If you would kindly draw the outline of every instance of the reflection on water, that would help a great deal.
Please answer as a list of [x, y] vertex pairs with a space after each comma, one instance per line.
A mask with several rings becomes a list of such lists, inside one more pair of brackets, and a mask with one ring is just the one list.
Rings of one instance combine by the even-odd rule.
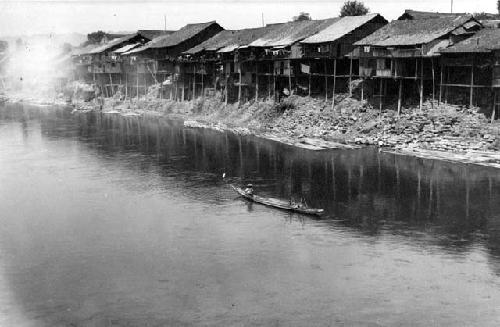
[[[498, 325], [500, 318], [500, 187], [498, 170], [390, 155], [375, 150], [310, 152], [255, 138], [182, 127], [182, 123], [165, 119], [94, 114], [73, 114], [65, 110], [18, 107], [0, 108], [0, 307], [1, 325], [149, 326], [154, 325], [371, 325]], [[327, 210], [321, 220], [275, 210], [238, 200], [220, 176], [225, 172], [231, 183], [253, 183], [257, 193], [273, 197], [303, 199], [310, 205]]]

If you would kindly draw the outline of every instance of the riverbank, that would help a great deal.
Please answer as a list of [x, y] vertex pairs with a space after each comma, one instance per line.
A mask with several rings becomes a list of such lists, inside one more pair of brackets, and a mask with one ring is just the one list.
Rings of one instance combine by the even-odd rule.
[[183, 119], [186, 126], [194, 128], [208, 128], [221, 131], [229, 131], [243, 135], [252, 135], [295, 146], [312, 150], [335, 149], [354, 149], [369, 145], [376, 146], [385, 151], [426, 158], [466, 163], [475, 163], [500, 168], [500, 123], [496, 122], [492, 123], [475, 108], [467, 108], [428, 101], [424, 103], [422, 110], [415, 108], [403, 108], [399, 116], [395, 110], [379, 110], [374, 108], [367, 102], [350, 98], [345, 94], [338, 94], [336, 98], [336, 105], [332, 107], [331, 101], [326, 102], [322, 99], [292, 96], [279, 103], [263, 100], [237, 104], [224, 104], [219, 97], [199, 98], [193, 101], [178, 102], [150, 97], [122, 101], [118, 97], [106, 99], [102, 103], [94, 100], [90, 102], [74, 101], [75, 112], [93, 110], [100, 110], [108, 114], [120, 114], [128, 116], [145, 115], [152, 115]]

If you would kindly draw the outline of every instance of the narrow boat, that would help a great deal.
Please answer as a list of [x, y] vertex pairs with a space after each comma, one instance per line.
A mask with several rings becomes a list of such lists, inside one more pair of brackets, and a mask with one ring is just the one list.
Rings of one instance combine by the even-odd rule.
[[239, 195], [250, 201], [254, 202], [268, 206], [290, 211], [311, 215], [320, 215], [325, 211], [322, 209], [308, 208], [298, 204], [292, 204], [288, 201], [272, 198], [266, 198], [255, 195], [250, 195], [246, 194], [242, 188], [237, 187], [233, 185], [230, 185]]

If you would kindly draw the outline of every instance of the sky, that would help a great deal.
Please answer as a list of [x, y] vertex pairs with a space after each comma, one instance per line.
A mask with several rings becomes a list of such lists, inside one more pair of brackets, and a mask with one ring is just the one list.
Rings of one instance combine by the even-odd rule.
[[[0, 0], [0, 36], [11, 36], [53, 33], [57, 34], [77, 32], [86, 34], [96, 30], [113, 31], [133, 31], [139, 29], [165, 29], [178, 29], [187, 23], [204, 22], [215, 20], [226, 29], [237, 29], [262, 26], [262, 19], [266, 23], [286, 22], [300, 12], [308, 12], [313, 19], [322, 19], [337, 16], [344, 0], [206, 0], [182, 0], [149, 0], [144, 1], [132, 0], [109, 0], [105, 1], [89, 0], [74, 0], [64, 1], [56, 0], [16, 1]], [[364, 2], [371, 12], [382, 14], [388, 20], [395, 19], [407, 9], [430, 11], [450, 12], [451, 0], [365, 0]], [[453, 0], [453, 12], [496, 12], [496, 0]]]

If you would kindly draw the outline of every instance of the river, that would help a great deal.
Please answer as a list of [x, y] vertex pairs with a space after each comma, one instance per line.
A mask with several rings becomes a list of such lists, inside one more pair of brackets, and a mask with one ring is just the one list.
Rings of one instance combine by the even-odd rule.
[[[185, 129], [179, 121], [150, 117], [127, 117], [94, 113], [72, 114], [70, 110], [15, 105], [0, 107], [0, 326], [434, 326], [500, 326], [500, 175], [499, 170], [386, 154], [373, 149], [312, 152], [256, 138], [199, 129]], [[325, 208], [326, 214], [318, 219], [249, 203], [237, 197], [226, 183], [242, 184], [252, 182], [256, 193], [286, 199], [304, 200], [312, 207]]]

